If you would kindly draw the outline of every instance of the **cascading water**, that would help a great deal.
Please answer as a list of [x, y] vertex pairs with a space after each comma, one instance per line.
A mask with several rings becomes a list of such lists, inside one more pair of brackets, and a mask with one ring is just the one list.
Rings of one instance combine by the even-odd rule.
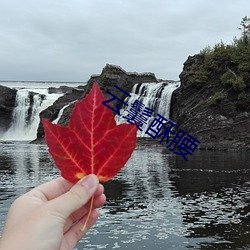
[[8, 137], [8, 133], [14, 134], [12, 133], [18, 130], [19, 134], [21, 131], [25, 133], [25, 131], [27, 127], [27, 123], [26, 117], [28, 117], [28, 113], [30, 108], [30, 102], [29, 93], [28, 91], [20, 90], [17, 93], [15, 103], [15, 108], [13, 112], [12, 119], [12, 124], [9, 130], [8, 131], [7, 135]]
[[[15, 107], [13, 111], [12, 118], [12, 123], [10, 127], [0, 138], [0, 140], [26, 141], [30, 141], [36, 139], [36, 135], [38, 126], [40, 121], [39, 114], [41, 111], [52, 105], [54, 101], [58, 99], [62, 94], [48, 94], [48, 89], [19, 89], [16, 94]], [[31, 92], [35, 93], [31, 96], [30, 94]]]
[[165, 118], [169, 120], [170, 107], [171, 103], [171, 99], [173, 91], [179, 87], [180, 87], [180, 82], [161, 82], [157, 83], [149, 83], [135, 84], [130, 95], [132, 96], [126, 98], [125, 101], [129, 106], [124, 105], [120, 111], [121, 115], [120, 116], [116, 115], [115, 119], [116, 119], [117, 124], [126, 123], [127, 119], [123, 118], [127, 114], [126, 110], [130, 109], [132, 103], [133, 103], [137, 100], [144, 104], [146, 108], [147, 107], [154, 110], [154, 114], [143, 127], [143, 131], [138, 131], [137, 137], [146, 137], [145, 133], [148, 127], [156, 116], [159, 114]]
[[[16, 106], [13, 112], [11, 127], [4, 134], [0, 135], [0, 140], [9, 140], [18, 141], [22, 140], [29, 141], [36, 139], [37, 130], [40, 120], [39, 113], [54, 103], [62, 94], [49, 94], [47, 88], [36, 88], [28, 89], [23, 87], [18, 89], [16, 97]], [[128, 113], [124, 110], [130, 108], [132, 103], [137, 99], [147, 107], [154, 110], [153, 116], [148, 121], [147, 125], [143, 125], [143, 131], [138, 132], [138, 137], [144, 137], [148, 126], [157, 115], [158, 113], [167, 119], [169, 119], [169, 115], [172, 92], [181, 85], [179, 82], [162, 82], [158, 83], [151, 83], [135, 84], [131, 93], [131, 97], [124, 100], [128, 103], [128, 106], [124, 106], [121, 110], [121, 115], [115, 117], [118, 124], [127, 122], [123, 117]], [[57, 118], [53, 122], [54, 124], [58, 122], [65, 109], [76, 101], [73, 101], [63, 107], [60, 111]], [[34, 94], [30, 95], [31, 91]]]

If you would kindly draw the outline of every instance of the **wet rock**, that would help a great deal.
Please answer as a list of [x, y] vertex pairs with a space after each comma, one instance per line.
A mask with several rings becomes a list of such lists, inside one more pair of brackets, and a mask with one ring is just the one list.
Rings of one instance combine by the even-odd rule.
[[[84, 89], [82, 88], [72, 88], [70, 93], [67, 93], [62, 96], [55, 101], [54, 104], [49, 107], [40, 113], [40, 119], [44, 118], [50, 121], [54, 121], [57, 117], [60, 111], [64, 106], [69, 104], [72, 103], [67, 109], [64, 110], [64, 113], [66, 113], [66, 115], [62, 116], [60, 120], [59, 119], [58, 124], [66, 126], [65, 117], [67, 117], [67, 123], [68, 121], [68, 117], [69, 117], [71, 113], [75, 103], [73, 103], [75, 101], [81, 99]], [[44, 132], [43, 127], [41, 121], [40, 123], [37, 132], [37, 140], [39, 140], [44, 137]]]
[[84, 86], [79, 85], [76, 89], [76, 87], [64, 86], [56, 87], [52, 87], [48, 88], [48, 93], [52, 94], [56, 93], [54, 94], [64, 94], [69, 93], [69, 94], [73, 92], [75, 90], [80, 90], [80, 91], [84, 89]]
[[12, 119], [12, 114], [15, 107], [15, 102], [16, 94], [17, 90], [13, 89], [3, 86], [0, 85], [0, 132], [4, 132], [5, 131], [10, 127]]
[[[45, 118], [50, 121], [56, 119], [60, 109], [69, 103], [77, 99], [81, 99], [85, 97], [90, 90], [94, 82], [98, 82], [98, 83], [106, 98], [109, 99], [112, 97], [106, 92], [109, 91], [119, 98], [124, 100], [127, 94], [125, 94], [114, 87], [116, 85], [123, 90], [128, 93], [130, 93], [135, 83], [139, 83], [148, 82], [157, 83], [158, 81], [153, 73], [145, 73], [127, 72], [119, 66], [111, 65], [107, 64], [103, 69], [101, 75], [92, 75], [89, 80], [85, 87], [79, 86], [77, 88], [73, 88], [67, 93], [62, 97], [59, 98], [52, 106], [40, 113], [40, 118]], [[63, 114], [61, 118], [58, 123], [63, 126], [67, 126], [74, 106], [74, 103], [64, 110]], [[38, 130], [37, 136], [38, 140], [44, 137], [42, 123], [40, 123]], [[116, 103], [121, 107], [122, 104], [118, 100], [111, 103], [116, 107]], [[56, 91], [58, 90], [52, 89], [49, 91]], [[57, 91], [61, 91], [61, 88]]]
[[59, 87], [49, 87], [48, 89], [48, 93], [51, 94], [60, 94], [71, 93], [73, 88], [68, 86], [61, 86]]
[[203, 63], [202, 56], [198, 55], [193, 56], [188, 58], [184, 65], [182, 73], [180, 74], [181, 86], [180, 88], [174, 91], [172, 98], [171, 113], [174, 120], [178, 125], [182, 129], [200, 141], [200, 148], [204, 149], [221, 150], [244, 150], [250, 148], [250, 140], [246, 139], [250, 137], [250, 111], [249, 113], [250, 96], [249, 89], [246, 93], [246, 99], [244, 103], [239, 101], [233, 94], [229, 93], [226, 97], [210, 106], [207, 101], [217, 92], [221, 92], [224, 88], [220, 79], [223, 71], [218, 70], [216, 73], [210, 72], [209, 78], [204, 84], [196, 85], [190, 83], [190, 69], [194, 63], [196, 69]]

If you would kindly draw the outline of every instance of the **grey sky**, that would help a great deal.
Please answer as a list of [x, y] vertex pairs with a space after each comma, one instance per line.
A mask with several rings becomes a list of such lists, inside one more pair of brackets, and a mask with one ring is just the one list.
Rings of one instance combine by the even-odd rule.
[[227, 43], [231, 42], [234, 36], [240, 37], [240, 32], [237, 28], [242, 18], [247, 15], [249, 16], [250, 6], [250, 0], [135, 0], [0, 0], [0, 80], [32, 80], [87, 81], [92, 73], [100, 73], [102, 69], [107, 63], [119, 65], [127, 71], [148, 72], [154, 72], [158, 78], [178, 80], [178, 76], [182, 70], [183, 64], [189, 55], [195, 54], [208, 45], [212, 46], [222, 40]]

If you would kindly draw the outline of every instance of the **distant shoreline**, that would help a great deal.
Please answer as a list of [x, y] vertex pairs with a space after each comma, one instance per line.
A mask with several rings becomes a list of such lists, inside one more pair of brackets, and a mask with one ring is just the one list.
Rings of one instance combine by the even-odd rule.
[[80, 81], [57, 81], [43, 80], [45, 81], [39, 80], [26, 80], [28, 81], [24, 80], [19, 81], [17, 80], [0, 80], [0, 83], [9, 82], [13, 82], [13, 83], [17, 82], [22, 83], [32, 83], [30, 82], [35, 83], [82, 83], [86, 84], [88, 82]]
[[40, 88], [44, 89], [52, 87], [58, 88], [59, 87], [66, 86], [73, 87], [84, 86], [88, 83], [86, 82], [75, 82], [57, 81], [9, 81], [11, 80], [6, 81], [0, 80], [0, 85], [11, 88], [20, 89], [26, 88], [31, 89], [36, 89]]

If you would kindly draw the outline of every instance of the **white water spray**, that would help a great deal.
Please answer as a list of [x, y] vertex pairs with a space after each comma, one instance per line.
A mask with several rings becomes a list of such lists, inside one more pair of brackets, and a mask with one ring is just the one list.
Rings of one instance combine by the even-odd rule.
[[180, 82], [162, 82], [158, 83], [144, 83], [139, 86], [139, 84], [135, 84], [130, 95], [132, 96], [126, 98], [125, 101], [129, 106], [124, 105], [120, 111], [121, 115], [120, 116], [116, 115], [115, 117], [117, 124], [126, 123], [127, 120], [121, 116], [126, 116], [127, 114], [126, 110], [130, 109], [131, 105], [137, 100], [144, 104], [146, 108], [147, 107], [154, 110], [154, 114], [143, 127], [143, 131], [138, 131], [137, 136], [140, 137], [146, 137], [145, 133], [148, 127], [156, 116], [159, 114], [165, 118], [169, 119], [170, 108], [171, 104], [171, 99], [173, 91], [179, 87], [180, 87]]
[[[47, 89], [19, 89], [16, 94], [15, 107], [13, 111], [11, 127], [4, 133], [0, 139], [1, 140], [26, 141], [30, 141], [36, 139], [37, 130], [40, 120], [39, 113], [54, 103], [54, 101], [58, 99], [62, 94], [48, 94]], [[30, 91], [34, 91], [38, 94], [34, 94], [33, 97], [30, 97]]]

